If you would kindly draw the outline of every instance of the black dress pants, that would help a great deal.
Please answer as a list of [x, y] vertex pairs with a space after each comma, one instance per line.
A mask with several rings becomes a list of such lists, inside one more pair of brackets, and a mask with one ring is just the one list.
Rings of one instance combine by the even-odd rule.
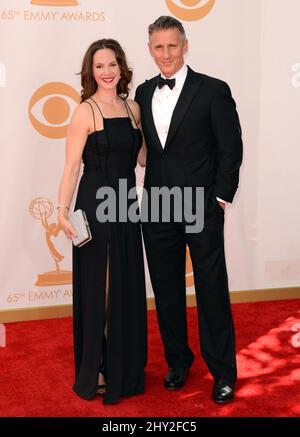
[[152, 285], [154, 292], [159, 326], [164, 346], [166, 360], [169, 367], [190, 367], [194, 359], [194, 355], [189, 346], [186, 313], [186, 295], [185, 272], [186, 244], [189, 248], [193, 267], [199, 326], [200, 345], [202, 355], [212, 376], [217, 380], [223, 378], [235, 383], [237, 376], [234, 327], [229, 296], [227, 275], [224, 250], [224, 212], [210, 190], [205, 193], [204, 218], [204, 229], [198, 233], [187, 233], [185, 223], [143, 223], [143, 234], [148, 264]]

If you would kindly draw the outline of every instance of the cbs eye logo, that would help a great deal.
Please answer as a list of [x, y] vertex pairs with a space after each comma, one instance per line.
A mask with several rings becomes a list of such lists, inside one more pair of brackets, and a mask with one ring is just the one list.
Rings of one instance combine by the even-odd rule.
[[199, 20], [205, 16], [210, 12], [214, 5], [216, 0], [166, 0], [166, 3], [169, 9], [176, 17], [185, 21], [194, 21]]
[[[29, 106], [29, 117], [33, 127], [42, 135], [54, 139], [62, 138], [66, 137], [68, 125], [71, 111], [70, 106], [80, 102], [80, 96], [72, 87], [64, 83], [56, 82], [52, 82], [44, 85], [37, 89], [30, 99]], [[41, 114], [41, 112], [47, 124], [37, 119], [37, 116]]]

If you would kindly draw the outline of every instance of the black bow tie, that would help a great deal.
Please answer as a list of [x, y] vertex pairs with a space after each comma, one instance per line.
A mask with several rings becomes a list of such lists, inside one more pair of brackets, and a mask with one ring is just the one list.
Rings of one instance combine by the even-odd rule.
[[160, 90], [164, 85], [170, 86], [168, 87], [172, 90], [174, 88], [176, 79], [175, 78], [171, 79], [165, 79], [160, 76], [158, 78], [157, 85]]

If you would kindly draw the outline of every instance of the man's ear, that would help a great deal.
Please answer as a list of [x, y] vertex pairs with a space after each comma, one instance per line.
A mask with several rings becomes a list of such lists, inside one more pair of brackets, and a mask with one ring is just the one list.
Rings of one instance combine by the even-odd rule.
[[183, 43], [183, 50], [184, 56], [188, 51], [188, 40], [186, 37]]
[[151, 45], [150, 40], [148, 43], [148, 47], [150, 55], [153, 56], [152, 53]]

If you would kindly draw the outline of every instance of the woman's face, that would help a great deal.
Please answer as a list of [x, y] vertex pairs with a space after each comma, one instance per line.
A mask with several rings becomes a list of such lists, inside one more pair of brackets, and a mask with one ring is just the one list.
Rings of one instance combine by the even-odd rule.
[[102, 88], [107, 90], [112, 89], [116, 87], [119, 81], [121, 74], [120, 68], [117, 62], [115, 52], [110, 49], [105, 48], [97, 50], [93, 57], [93, 74], [98, 86]]

